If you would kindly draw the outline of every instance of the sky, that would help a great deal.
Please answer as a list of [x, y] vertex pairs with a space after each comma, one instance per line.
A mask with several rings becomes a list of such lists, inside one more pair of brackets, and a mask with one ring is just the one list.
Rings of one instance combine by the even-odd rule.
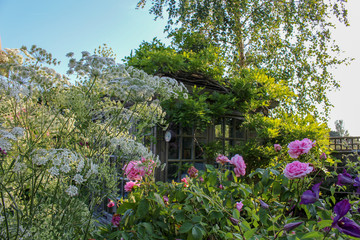
[[[163, 32], [166, 21], [161, 20], [154, 21], [154, 16], [149, 14], [145, 9], [135, 10], [137, 0], [63, 0], [59, 1], [53, 0], [0, 0], [0, 35], [2, 48], [19, 48], [24, 45], [30, 48], [33, 44], [45, 49], [62, 62], [60, 66], [55, 68], [59, 73], [65, 73], [67, 69], [67, 62], [66, 53], [73, 52], [79, 57], [82, 50], [92, 52], [101, 45], [106, 44], [113, 49], [117, 56], [118, 61], [129, 55], [131, 50], [137, 48], [142, 41], [150, 41], [156, 37], [167, 43], [166, 36]], [[338, 23], [337, 28], [333, 33], [333, 37], [344, 52], [342, 56], [356, 59], [348, 66], [343, 65], [333, 70], [334, 77], [341, 84], [341, 89], [329, 94], [330, 100], [334, 106], [330, 114], [329, 127], [333, 129], [335, 120], [343, 120], [345, 127], [349, 132], [351, 136], [360, 136], [360, 106], [358, 98], [360, 94], [360, 46], [359, 42], [360, 32], [360, 0], [348, 0], [347, 8], [349, 16], [350, 28]]]

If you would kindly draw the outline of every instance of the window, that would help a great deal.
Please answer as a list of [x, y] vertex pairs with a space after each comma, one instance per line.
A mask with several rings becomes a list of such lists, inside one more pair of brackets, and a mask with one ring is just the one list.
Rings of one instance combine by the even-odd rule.
[[246, 139], [246, 131], [240, 127], [243, 120], [234, 118], [221, 118], [213, 125], [208, 127], [204, 132], [200, 132], [196, 131], [192, 128], [181, 128], [178, 126], [174, 126], [169, 129], [171, 133], [171, 137], [170, 141], [166, 143], [166, 152], [164, 161], [167, 165], [165, 177], [165, 181], [179, 181], [187, 174], [187, 170], [190, 165], [194, 165], [199, 170], [205, 170], [204, 146], [209, 143], [215, 141], [220, 142], [222, 147], [221, 152], [229, 156], [233, 153], [226, 152], [229, 146], [234, 146], [243, 143]]

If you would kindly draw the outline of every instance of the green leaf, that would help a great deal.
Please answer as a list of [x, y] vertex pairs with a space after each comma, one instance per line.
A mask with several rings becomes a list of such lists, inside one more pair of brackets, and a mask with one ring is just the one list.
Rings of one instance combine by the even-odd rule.
[[186, 233], [190, 231], [193, 227], [194, 226], [193, 223], [189, 222], [186, 222], [179, 228], [179, 232], [182, 233]]
[[251, 227], [249, 223], [245, 220], [244, 220], [240, 223], [241, 227], [243, 227], [245, 231], [250, 231], [251, 229]]
[[176, 221], [181, 222], [185, 220], [185, 214], [183, 210], [179, 210], [174, 213], [174, 218], [175, 216]]
[[197, 225], [195, 225], [192, 229], [192, 235], [195, 240], [201, 240], [203, 235], [201, 228]]
[[321, 239], [325, 236], [322, 233], [318, 232], [310, 232], [306, 234], [301, 237], [301, 239]]
[[321, 220], [321, 221], [317, 223], [319, 230], [320, 230], [326, 227], [330, 227], [332, 224], [333, 220]]
[[149, 204], [147, 200], [146, 199], [142, 199], [139, 203], [139, 205], [136, 212], [136, 216], [142, 218], [147, 216], [149, 211]]
[[202, 219], [202, 217], [200, 216], [195, 216], [192, 218], [192, 222], [195, 223], [199, 223]]
[[162, 197], [157, 193], [154, 193], [155, 200], [158, 202], [156, 203], [158, 203], [163, 207], [165, 207], [164, 201]]
[[143, 222], [142, 225], [143, 225], [145, 229], [148, 234], [152, 235], [154, 231], [152, 224], [151, 224], [147, 222]]
[[117, 210], [117, 214], [124, 214], [124, 212], [125, 212], [129, 209], [133, 209], [135, 208], [137, 204], [136, 203], [132, 203], [126, 202], [122, 204], [121, 204]]
[[257, 229], [258, 228], [254, 228], [250, 230], [245, 232], [244, 235], [244, 237], [247, 239], [249, 239], [256, 233]]

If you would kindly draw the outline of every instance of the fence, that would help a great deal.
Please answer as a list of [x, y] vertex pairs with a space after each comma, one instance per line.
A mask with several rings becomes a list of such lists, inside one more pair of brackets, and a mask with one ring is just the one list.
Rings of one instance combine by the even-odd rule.
[[330, 145], [329, 145], [332, 150], [336, 152], [359, 152], [360, 148], [360, 137], [331, 137], [329, 138], [330, 142]]

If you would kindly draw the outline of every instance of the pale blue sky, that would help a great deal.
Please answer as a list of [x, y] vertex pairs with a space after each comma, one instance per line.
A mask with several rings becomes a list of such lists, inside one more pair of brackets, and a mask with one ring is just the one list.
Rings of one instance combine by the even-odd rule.
[[[154, 17], [145, 10], [135, 10], [137, 0], [63, 0], [59, 1], [53, 0], [0, 0], [0, 35], [3, 48], [19, 48], [23, 45], [29, 47], [34, 44], [47, 50], [55, 57], [62, 61], [61, 67], [56, 68], [60, 73], [65, 73], [67, 68], [67, 59], [64, 55], [71, 51], [79, 56], [81, 51], [85, 50], [91, 52], [96, 48], [104, 43], [113, 48], [119, 60], [128, 55], [132, 49], [136, 49], [143, 40], [150, 41], [155, 37], [164, 40], [166, 35], [163, 31], [165, 24], [164, 20], [153, 21]], [[330, 98], [334, 105], [329, 123], [330, 128], [334, 128], [334, 120], [343, 119], [346, 127], [352, 136], [360, 136], [360, 106], [358, 96], [360, 96], [360, 46], [359, 42], [360, 34], [360, 0], [348, 0], [349, 16], [351, 27], [346, 28], [340, 24], [334, 33], [334, 38], [345, 52], [344, 56], [357, 58], [350, 66], [342, 66], [333, 71], [336, 78], [342, 86], [341, 90], [330, 94]]]

